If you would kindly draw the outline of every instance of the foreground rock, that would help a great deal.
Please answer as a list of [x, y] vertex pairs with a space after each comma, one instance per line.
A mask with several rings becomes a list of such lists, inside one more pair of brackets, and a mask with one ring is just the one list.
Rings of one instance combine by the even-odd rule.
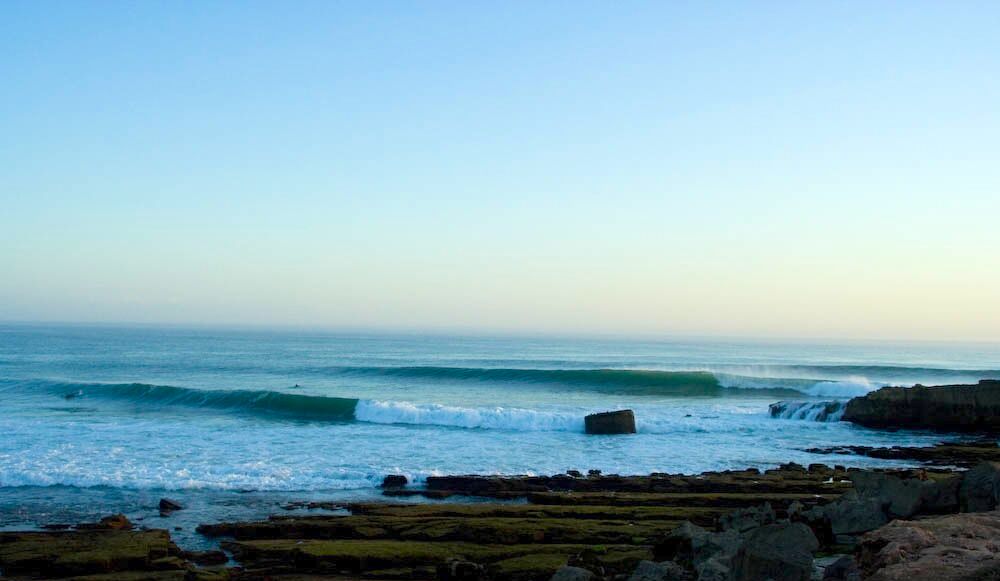
[[984, 580], [1000, 578], [1000, 512], [954, 515], [916, 521], [896, 521], [862, 537], [859, 553], [859, 562], [864, 579], [874, 581], [908, 581], [931, 579], [935, 581]]
[[585, 430], [587, 434], [605, 435], [616, 434], [631, 434], [636, 433], [636, 428], [633, 410], [625, 410], [606, 412], [588, 415], [585, 418]]
[[809, 581], [813, 570], [813, 553], [821, 546], [810, 528], [800, 523], [783, 523], [762, 526], [748, 533], [735, 559], [733, 577], [738, 580], [750, 580], [769, 579], [776, 581]]
[[1000, 433], [1000, 380], [983, 380], [974, 385], [951, 385], [930, 387], [919, 385], [910, 388], [886, 387], [849, 401], [844, 411], [843, 420], [870, 427], [891, 428], [928, 429], [955, 431]]

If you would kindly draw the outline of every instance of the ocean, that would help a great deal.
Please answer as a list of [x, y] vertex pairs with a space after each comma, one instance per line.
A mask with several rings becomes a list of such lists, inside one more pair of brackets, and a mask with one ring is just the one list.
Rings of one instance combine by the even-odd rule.
[[[889, 462], [850, 456], [818, 456], [806, 448], [848, 444], [880, 446], [929, 444], [943, 439], [941, 433], [869, 431], [819, 411], [884, 385], [967, 383], [1000, 376], [1000, 346], [993, 344], [785, 341], [521, 337], [153, 327], [6, 324], [0, 332], [0, 527], [13, 528], [91, 517], [114, 510], [150, 515], [159, 496], [179, 497], [194, 507], [187, 520], [264, 515], [286, 499], [371, 498], [386, 474], [402, 474], [416, 482], [435, 474], [551, 474], [573, 469], [632, 474], [772, 467], [785, 462], [884, 465]], [[586, 413], [623, 408], [635, 409], [638, 433], [630, 436], [588, 436], [582, 432]], [[777, 418], [769, 414], [770, 403], [792, 401]]]

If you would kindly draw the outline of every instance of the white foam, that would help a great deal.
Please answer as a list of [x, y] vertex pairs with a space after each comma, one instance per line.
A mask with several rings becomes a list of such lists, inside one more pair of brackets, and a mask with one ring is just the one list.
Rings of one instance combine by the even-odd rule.
[[796, 402], [779, 402], [771, 405], [770, 413], [773, 418], [815, 421], [836, 422], [842, 419], [846, 403], [841, 401], [810, 402]]
[[862, 396], [883, 386], [885, 384], [876, 384], [863, 377], [854, 377], [843, 380], [837, 381], [825, 381], [819, 382], [803, 391], [808, 395], [828, 397], [842, 397], [846, 398]]
[[355, 409], [355, 418], [362, 422], [385, 424], [429, 425], [468, 428], [499, 429], [522, 431], [553, 431], [580, 432], [584, 430], [583, 414], [573, 414], [500, 407], [484, 408], [466, 408], [434, 404], [419, 404], [395, 401], [360, 400]]

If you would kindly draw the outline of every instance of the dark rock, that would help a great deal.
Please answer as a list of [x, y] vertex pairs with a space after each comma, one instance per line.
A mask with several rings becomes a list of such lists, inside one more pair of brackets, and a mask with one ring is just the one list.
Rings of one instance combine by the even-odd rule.
[[640, 562], [636, 568], [628, 578], [627, 581], [685, 581], [691, 578], [689, 574], [684, 568], [677, 564], [669, 561], [658, 563], [651, 561], [645, 560]]
[[673, 561], [688, 567], [696, 573], [698, 579], [728, 579], [733, 561], [743, 542], [741, 536], [734, 530], [712, 533], [689, 522], [684, 522], [654, 544], [653, 551], [654, 558], [658, 561]]
[[877, 498], [858, 498], [856, 494], [845, 494], [843, 498], [819, 509], [825, 515], [829, 522], [832, 534], [842, 542], [846, 540], [844, 536], [856, 536], [875, 529], [886, 524], [889, 520], [885, 513], [883, 502]]
[[850, 555], [844, 555], [824, 566], [822, 580], [825, 581], [861, 581], [860, 570], [854, 557]]
[[576, 470], [568, 470], [567, 469], [566, 474], [575, 478], [578, 478], [582, 477], [582, 473], [580, 471]]
[[[839, 446], [805, 449], [806, 453], [827, 454], [858, 455], [880, 459], [917, 461], [928, 464], [948, 466], [961, 466], [972, 467], [983, 461], [1000, 461], [1000, 445], [994, 440], [982, 440], [970, 442], [944, 442], [932, 446], [912, 447], [902, 446], [882, 447], [860, 446]], [[844, 471], [844, 467], [837, 465], [835, 471]]]
[[166, 498], [160, 498], [158, 506], [161, 515], [170, 513], [178, 510], [182, 510], [184, 507], [176, 501]]
[[590, 571], [583, 568], [571, 566], [564, 566], [559, 568], [551, 578], [550, 581], [592, 581], [596, 576]]
[[585, 431], [589, 434], [607, 435], [612, 434], [631, 434], [636, 432], [635, 420], [633, 410], [620, 410], [587, 415], [585, 418]]
[[983, 380], [974, 385], [950, 385], [930, 387], [918, 385], [911, 388], [887, 387], [849, 401], [845, 409], [843, 419], [863, 426], [885, 428], [910, 428], [963, 431], [1000, 432], [1000, 380]]
[[812, 575], [813, 563], [812, 552], [819, 548], [819, 543], [809, 526], [799, 523], [782, 523], [763, 526], [748, 532], [742, 545], [734, 561], [733, 571], [735, 580], [754, 581], [768, 579], [775, 581], [809, 581]]
[[186, 551], [182, 553], [183, 558], [199, 565], [205, 566], [220, 565], [228, 562], [228, 557], [223, 551], [217, 550], [208, 550], [206, 551]]
[[[850, 477], [860, 498], [877, 498], [885, 507], [890, 518], [908, 518], [932, 507], [941, 511], [957, 511], [957, 498], [948, 497], [950, 483], [944, 484], [928, 479], [924, 471], [906, 471], [895, 473], [872, 471], [855, 471], [850, 473]], [[942, 498], [943, 493], [947, 498]]]
[[387, 475], [383, 480], [382, 484], [382, 488], [402, 488], [408, 484], [408, 480], [406, 476], [402, 475]]
[[724, 530], [734, 530], [741, 533], [764, 525], [774, 523], [776, 519], [776, 515], [770, 503], [765, 503], [762, 505], [735, 510], [725, 515], [720, 518], [720, 527]]
[[992, 462], [984, 462], [965, 473], [959, 488], [959, 503], [963, 512], [982, 512], [994, 510], [1000, 505], [1000, 463]]

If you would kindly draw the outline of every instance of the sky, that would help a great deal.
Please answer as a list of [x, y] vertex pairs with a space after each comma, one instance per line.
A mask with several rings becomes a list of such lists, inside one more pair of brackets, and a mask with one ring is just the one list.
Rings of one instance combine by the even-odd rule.
[[0, 8], [0, 320], [317, 326], [339, 328], [746, 336], [1000, 340], [1000, 2], [131, 2], [6, 0]]

